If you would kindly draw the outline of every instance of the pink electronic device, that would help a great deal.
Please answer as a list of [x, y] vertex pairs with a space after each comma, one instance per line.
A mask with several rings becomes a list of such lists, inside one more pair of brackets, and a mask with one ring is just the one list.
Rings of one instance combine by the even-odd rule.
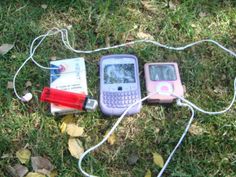
[[153, 95], [148, 98], [148, 102], [157, 103], [171, 103], [176, 98], [170, 94], [172, 94], [172, 93], [178, 96], [183, 96], [184, 94], [184, 90], [180, 77], [177, 63], [146, 63], [144, 67], [146, 84], [146, 87], [148, 95], [155, 92], [157, 93]]

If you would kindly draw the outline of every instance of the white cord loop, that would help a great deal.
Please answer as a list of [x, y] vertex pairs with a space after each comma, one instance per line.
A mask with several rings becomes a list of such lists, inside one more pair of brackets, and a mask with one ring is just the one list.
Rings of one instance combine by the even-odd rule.
[[192, 114], [186, 127], [181, 137], [175, 147], [172, 151], [165, 163], [161, 170], [157, 176], [157, 177], [161, 177], [169, 163], [173, 156], [175, 152], [181, 144], [189, 129], [191, 125], [193, 120], [194, 120], [194, 117], [195, 113], [193, 107], [188, 104], [182, 103], [178, 98], [177, 103], [178, 106], [187, 107], [190, 109]]
[[[200, 43], [207, 42], [212, 43], [224, 50], [226, 52], [236, 57], [236, 53], [228, 49], [214, 40], [208, 39], [202, 40], [192, 43], [186, 45], [181, 47], [174, 47], [162, 44], [156, 41], [148, 40], [149, 39], [138, 40], [109, 47], [100, 48], [92, 50], [77, 50], [73, 48], [70, 44], [68, 34], [68, 29], [63, 29], [53, 28], [46, 33], [35, 38], [32, 42], [30, 48], [29, 56], [22, 64], [18, 69], [15, 74], [13, 78], [13, 87], [15, 95], [22, 101], [28, 101], [32, 98], [32, 94], [29, 93], [22, 97], [17, 93], [16, 86], [16, 78], [21, 70], [30, 59], [39, 67], [43, 69], [56, 69], [54, 68], [46, 67], [41, 65], [36, 61], [35, 61], [33, 57], [37, 49], [45, 39], [46, 37], [55, 35], [60, 34], [62, 42], [66, 48], [76, 53], [82, 53], [86, 54], [93, 53], [106, 50], [114, 49], [127, 46], [132, 45], [139, 43], [149, 43], [167, 49], [179, 51], [184, 50], [195, 45], [202, 44]], [[192, 114], [190, 119], [187, 125], [185, 130], [176, 146], [168, 158], [164, 166], [157, 177], [163, 176], [162, 175], [175, 152], [181, 143], [185, 136], [193, 120], [194, 116], [194, 109], [195, 109], [203, 113], [213, 115], [225, 113], [227, 111], [232, 107], [235, 101], [236, 97], [236, 77], [234, 83], [234, 95], [232, 100], [229, 106], [225, 109], [221, 111], [214, 112], [206, 111], [199, 107], [182, 97], [180, 97], [172, 93], [172, 95], [178, 98], [177, 103], [178, 106], [186, 106], [191, 110]], [[108, 133], [103, 139], [103, 140], [96, 145], [90, 148], [84, 152], [78, 162], [78, 166], [83, 175], [90, 177], [96, 177], [89, 174], [83, 170], [81, 164], [84, 157], [90, 152], [94, 150], [103, 144], [108, 138], [123, 119], [126, 114], [134, 105], [147, 99], [147, 98], [153, 94], [149, 94], [151, 95], [145, 97], [133, 104], [129, 106], [125, 112], [119, 117], [117, 121], [112, 128]], [[155, 94], [157, 93], [152, 93]]]

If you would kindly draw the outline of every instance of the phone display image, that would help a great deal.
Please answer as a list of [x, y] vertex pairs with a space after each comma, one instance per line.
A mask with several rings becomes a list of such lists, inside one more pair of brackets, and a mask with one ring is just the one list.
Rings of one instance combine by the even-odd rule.
[[[107, 115], [120, 115], [126, 110], [128, 106], [141, 99], [141, 95], [139, 78], [138, 71], [138, 62], [136, 57], [132, 55], [109, 55], [101, 58], [100, 63], [100, 107], [102, 112]], [[141, 102], [132, 108], [127, 114], [134, 114], [139, 112], [141, 108]]]
[[144, 67], [145, 75], [146, 87], [148, 94], [156, 92], [158, 93], [152, 96], [147, 100], [150, 102], [169, 103], [173, 102], [175, 98], [169, 94], [173, 93], [179, 96], [183, 96], [184, 92], [183, 86], [182, 86], [181, 82], [177, 63], [146, 63]]
[[111, 65], [106, 65], [104, 69], [104, 82], [105, 84], [122, 83], [134, 83], [135, 81], [135, 75], [134, 64], [109, 64]]

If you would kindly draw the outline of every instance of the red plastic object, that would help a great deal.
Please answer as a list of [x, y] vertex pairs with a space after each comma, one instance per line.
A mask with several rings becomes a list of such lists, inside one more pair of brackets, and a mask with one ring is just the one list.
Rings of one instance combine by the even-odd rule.
[[55, 89], [53, 88], [45, 87], [42, 92], [40, 100], [43, 102], [48, 102], [61, 105], [64, 106], [77, 109], [79, 110], [83, 110], [87, 99], [87, 96], [84, 94], [80, 94], [66, 91], [62, 90]]

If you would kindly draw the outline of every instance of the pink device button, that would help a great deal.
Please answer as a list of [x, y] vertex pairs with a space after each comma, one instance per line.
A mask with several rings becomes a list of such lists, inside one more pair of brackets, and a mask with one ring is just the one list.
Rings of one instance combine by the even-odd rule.
[[169, 87], [167, 86], [162, 86], [160, 90], [165, 92], [169, 91]]

